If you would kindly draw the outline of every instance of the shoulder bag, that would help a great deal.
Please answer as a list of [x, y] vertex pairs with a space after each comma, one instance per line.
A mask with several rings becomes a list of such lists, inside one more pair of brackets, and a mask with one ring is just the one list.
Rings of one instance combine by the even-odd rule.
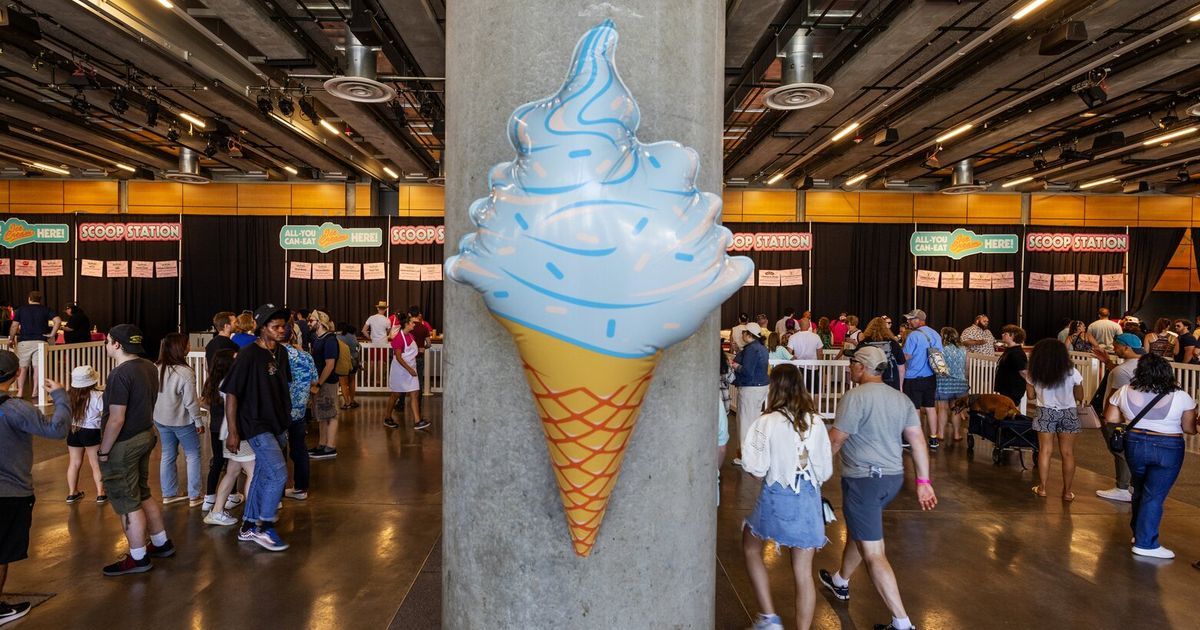
[[1126, 424], [1114, 424], [1111, 428], [1111, 432], [1108, 437], [1107, 444], [1110, 451], [1115, 454], [1123, 453], [1125, 450], [1126, 437], [1129, 430], [1133, 429], [1136, 425], [1145, 415], [1148, 411], [1158, 404], [1168, 393], [1160, 393], [1134, 417], [1130, 423]]
[[923, 327], [918, 329], [925, 337], [928, 343], [927, 353], [928, 363], [935, 376], [945, 377], [950, 376], [950, 370], [943, 354], [933, 345], [933, 341], [930, 337], [928, 332]]

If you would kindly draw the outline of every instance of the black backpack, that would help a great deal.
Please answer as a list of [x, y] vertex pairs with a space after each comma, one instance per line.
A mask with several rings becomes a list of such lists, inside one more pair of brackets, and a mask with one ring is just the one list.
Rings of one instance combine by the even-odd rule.
[[897, 362], [892, 352], [890, 341], [876, 341], [872, 342], [865, 342], [865, 345], [872, 346], [881, 349], [887, 358], [888, 366], [881, 375], [883, 381], [887, 384], [894, 386], [899, 385], [899, 375]]

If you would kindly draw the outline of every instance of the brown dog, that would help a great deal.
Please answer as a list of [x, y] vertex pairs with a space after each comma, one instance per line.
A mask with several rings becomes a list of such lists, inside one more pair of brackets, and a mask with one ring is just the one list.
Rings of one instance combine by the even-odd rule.
[[1007, 396], [991, 393], [986, 394], [969, 394], [951, 402], [951, 413], [958, 414], [968, 409], [971, 411], [989, 415], [998, 420], [1007, 419], [1020, 415], [1019, 408]]

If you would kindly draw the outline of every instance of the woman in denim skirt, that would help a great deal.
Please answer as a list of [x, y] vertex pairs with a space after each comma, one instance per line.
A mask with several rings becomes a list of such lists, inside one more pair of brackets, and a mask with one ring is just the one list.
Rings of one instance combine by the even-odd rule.
[[811, 564], [815, 552], [827, 543], [820, 485], [832, 476], [832, 452], [826, 428], [809, 393], [805, 388], [799, 369], [790, 364], [781, 364], [771, 370], [766, 412], [750, 427], [747, 443], [743, 448], [743, 466], [746, 471], [765, 480], [755, 509], [745, 523], [743, 531], [743, 552], [761, 610], [754, 624], [755, 630], [782, 630], [782, 622], [774, 610], [767, 573], [762, 555], [765, 541], [774, 541], [778, 547], [791, 547], [793, 569], [796, 582], [796, 626], [801, 629], [809, 629], [814, 615], [816, 596]]

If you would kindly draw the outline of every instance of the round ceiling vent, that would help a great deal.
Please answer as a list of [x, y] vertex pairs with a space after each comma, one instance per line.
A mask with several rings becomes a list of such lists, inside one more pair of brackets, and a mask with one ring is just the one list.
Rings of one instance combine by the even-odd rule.
[[953, 185], [939, 190], [943, 194], [949, 194], [953, 195], [958, 194], [966, 194], [986, 191], [990, 187], [986, 184], [977, 184], [969, 184]]
[[370, 103], [385, 102], [392, 100], [396, 93], [393, 87], [370, 78], [354, 76], [340, 76], [329, 79], [324, 82], [324, 88], [329, 93], [345, 100]]
[[168, 171], [163, 174], [162, 178], [182, 183], [195, 184], [206, 184], [211, 183], [211, 179], [202, 175], [183, 172], [174, 171]]
[[939, 190], [943, 194], [966, 194], [980, 192], [987, 190], [990, 187], [986, 184], [978, 182], [974, 179], [973, 162], [971, 159], [964, 159], [955, 163], [950, 185]]
[[444, 186], [447, 179], [443, 176], [438, 176], [436, 177], [432, 177], [427, 179], [427, 183], [431, 185], [440, 186]]
[[777, 87], [768, 92], [764, 100], [767, 107], [778, 110], [793, 110], [811, 107], [821, 104], [830, 100], [834, 94], [833, 88], [824, 84], [808, 83], [796, 83]]
[[211, 178], [201, 174], [198, 160], [199, 156], [194, 150], [188, 147], [181, 147], [179, 157], [179, 169], [164, 172], [163, 177], [166, 179], [182, 183], [197, 184], [207, 184], [211, 182]]

